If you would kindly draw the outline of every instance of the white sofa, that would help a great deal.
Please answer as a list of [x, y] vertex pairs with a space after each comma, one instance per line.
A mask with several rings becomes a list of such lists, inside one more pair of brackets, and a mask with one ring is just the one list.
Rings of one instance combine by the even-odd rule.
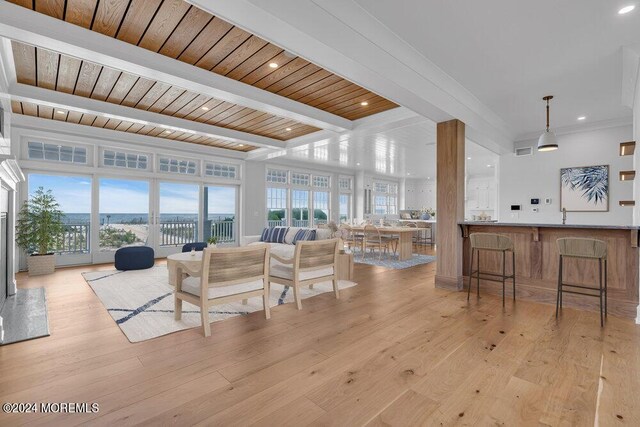
[[[293, 243], [293, 239], [298, 231], [305, 228], [301, 227], [290, 227], [284, 239], [285, 243], [284, 244], [276, 243], [267, 243], [270, 247], [270, 252], [282, 258], [286, 258], [289, 259], [294, 257], [295, 246]], [[316, 240], [323, 240], [331, 238], [332, 233], [330, 229], [319, 228], [321, 229], [316, 229]], [[245, 246], [253, 244], [260, 243], [260, 235], [253, 236], [245, 236], [241, 238], [241, 246]], [[280, 266], [283, 265], [272, 258], [271, 265], [273, 267]]]

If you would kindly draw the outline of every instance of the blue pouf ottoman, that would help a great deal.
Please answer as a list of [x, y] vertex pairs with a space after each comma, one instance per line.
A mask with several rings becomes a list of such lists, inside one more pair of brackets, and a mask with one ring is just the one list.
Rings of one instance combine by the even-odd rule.
[[130, 247], [126, 247], [118, 249], [115, 254], [115, 268], [122, 271], [133, 270], [147, 269], [154, 266], [154, 251], [151, 247], [141, 246], [134, 246]]
[[202, 251], [207, 247], [207, 243], [205, 242], [195, 242], [193, 243], [189, 243], [185, 244], [182, 248], [182, 252], [189, 252], [193, 249], [195, 249], [195, 251]]

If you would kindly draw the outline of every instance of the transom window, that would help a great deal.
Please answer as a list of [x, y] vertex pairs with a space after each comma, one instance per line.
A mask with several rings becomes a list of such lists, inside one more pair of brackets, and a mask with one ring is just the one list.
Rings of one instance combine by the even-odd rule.
[[291, 177], [291, 181], [293, 185], [308, 186], [310, 185], [310, 175], [308, 174], [292, 172]]
[[329, 188], [330, 180], [330, 176], [314, 175], [313, 178], [313, 185], [314, 187], [325, 188]]
[[103, 153], [103, 165], [109, 167], [119, 167], [124, 168], [146, 170], [148, 167], [148, 155], [144, 154], [128, 153], [110, 150], [105, 150]]
[[283, 184], [286, 184], [288, 181], [287, 176], [288, 178], [288, 174], [286, 170], [267, 169], [267, 182]]
[[159, 160], [159, 168], [161, 172], [177, 173], [180, 174], [195, 175], [197, 171], [196, 162], [189, 160], [184, 160], [173, 158], [161, 157]]
[[390, 214], [397, 214], [397, 199], [398, 185], [394, 183], [374, 182], [373, 200], [374, 202], [374, 213], [383, 215]]
[[53, 144], [49, 143], [36, 142], [30, 141], [28, 144], [28, 155], [29, 159], [42, 160], [81, 164], [87, 164], [87, 150], [83, 147], [79, 147]]
[[219, 163], [207, 163], [205, 166], [205, 174], [208, 176], [212, 176], [231, 179], [238, 179], [238, 167], [235, 165]]
[[352, 188], [352, 182], [351, 178], [340, 177], [339, 180], [339, 189], [342, 190], [351, 190]]

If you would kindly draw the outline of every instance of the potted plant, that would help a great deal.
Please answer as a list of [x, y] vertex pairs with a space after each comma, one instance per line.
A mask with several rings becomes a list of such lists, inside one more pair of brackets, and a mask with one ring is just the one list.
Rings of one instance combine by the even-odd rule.
[[216, 236], [212, 236], [207, 239], [208, 247], [213, 247], [213, 248], [217, 247], [218, 237]]
[[40, 275], [53, 273], [55, 269], [55, 256], [53, 252], [61, 240], [64, 230], [62, 219], [63, 214], [50, 189], [46, 192], [41, 186], [23, 205], [19, 213], [16, 229], [17, 239], [17, 244], [29, 254], [28, 261], [28, 267], [29, 275]]

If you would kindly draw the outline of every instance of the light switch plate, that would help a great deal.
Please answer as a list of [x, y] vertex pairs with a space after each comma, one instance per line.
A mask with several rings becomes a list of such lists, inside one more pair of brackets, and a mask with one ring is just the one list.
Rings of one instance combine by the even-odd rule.
[[545, 198], [545, 204], [550, 205], [552, 203], [552, 199], [550, 198]]
[[536, 212], [535, 213], [539, 212], [539, 208], [535, 207], [536, 208], [532, 208], [532, 212]]

